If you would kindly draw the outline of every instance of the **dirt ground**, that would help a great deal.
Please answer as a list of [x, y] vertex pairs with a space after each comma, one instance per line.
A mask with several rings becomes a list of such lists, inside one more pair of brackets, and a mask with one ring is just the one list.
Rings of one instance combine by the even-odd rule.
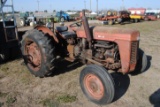
[[[97, 105], [89, 101], [83, 94], [80, 88], [79, 81], [79, 76], [80, 72], [85, 66], [78, 63], [71, 63], [63, 62], [56, 65], [60, 67], [55, 71], [55, 75], [51, 77], [43, 78], [33, 77], [22, 62], [24, 61], [20, 58], [16, 59], [0, 65], [0, 107], [160, 107], [160, 41], [160, 21], [149, 21], [147, 22], [135, 23], [131, 24], [127, 23], [123, 25], [113, 25], [113, 27], [119, 27], [136, 29], [140, 31], [141, 35], [140, 48], [144, 50], [147, 56], [148, 60], [148, 69], [144, 73], [135, 75], [124, 75], [116, 74], [114, 75], [115, 85], [115, 89], [116, 89], [114, 101], [110, 104], [106, 105]], [[107, 27], [109, 26], [105, 25]]]

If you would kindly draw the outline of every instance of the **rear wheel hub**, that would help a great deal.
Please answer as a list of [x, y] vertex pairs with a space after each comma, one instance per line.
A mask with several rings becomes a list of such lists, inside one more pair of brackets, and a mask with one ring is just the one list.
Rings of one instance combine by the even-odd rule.
[[39, 69], [41, 65], [41, 53], [39, 48], [36, 43], [32, 41], [33, 42], [31, 42], [27, 44], [26, 45], [26, 50], [27, 58], [29, 59], [27, 59], [29, 63], [29, 65], [33, 70], [34, 68], [34, 71], [40, 70]]

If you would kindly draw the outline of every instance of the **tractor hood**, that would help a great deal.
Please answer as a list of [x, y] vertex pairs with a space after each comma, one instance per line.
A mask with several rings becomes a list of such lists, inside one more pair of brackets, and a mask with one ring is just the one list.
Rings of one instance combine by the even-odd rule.
[[[108, 27], [99, 26], [97, 27], [90, 27], [91, 34], [93, 34], [92, 38], [98, 40], [113, 41], [119, 40], [134, 41], [139, 41], [140, 37], [140, 32], [137, 30], [130, 29], [124, 28]], [[86, 35], [83, 27], [82, 27], [78, 29], [77, 30], [77, 36], [79, 37], [86, 38]]]

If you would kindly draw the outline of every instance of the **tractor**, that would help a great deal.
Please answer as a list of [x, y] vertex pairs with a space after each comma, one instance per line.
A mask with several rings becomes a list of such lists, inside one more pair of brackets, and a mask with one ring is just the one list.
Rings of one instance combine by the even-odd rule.
[[74, 63], [76, 61], [83, 62], [81, 63], [88, 65], [81, 71], [79, 80], [81, 89], [88, 99], [94, 103], [102, 105], [107, 104], [112, 102], [115, 94], [114, 80], [111, 75], [109, 71], [113, 71], [111, 72], [126, 74], [137, 71], [142, 72], [146, 69], [147, 63], [147, 58], [145, 54], [139, 47], [140, 36], [140, 32], [136, 30], [119, 28], [114, 27], [94, 26], [89, 27], [88, 21], [85, 15], [84, 9], [81, 14], [81, 20], [73, 23], [68, 26], [56, 26], [53, 31], [49, 29], [44, 26], [37, 26], [32, 30], [26, 32], [23, 36], [21, 43], [21, 49], [23, 58], [26, 65], [30, 72], [37, 77], [42, 77], [49, 76], [52, 72], [54, 75], [55, 66], [59, 58], [64, 58], [63, 59]]
[[[13, 57], [14, 52], [18, 50], [17, 49], [19, 48], [19, 43], [18, 39], [17, 28], [16, 21], [14, 15], [14, 11], [13, 4], [12, 0], [11, 1], [11, 5], [6, 5], [7, 0], [1, 0], [0, 3], [0, 16], [2, 19], [0, 22], [0, 62], [2, 62], [7, 61], [12, 55]], [[8, 19], [7, 17], [7, 13], [3, 11], [5, 10], [4, 7], [12, 8], [11, 9], [12, 11], [10, 15], [11, 17], [11, 19]]]

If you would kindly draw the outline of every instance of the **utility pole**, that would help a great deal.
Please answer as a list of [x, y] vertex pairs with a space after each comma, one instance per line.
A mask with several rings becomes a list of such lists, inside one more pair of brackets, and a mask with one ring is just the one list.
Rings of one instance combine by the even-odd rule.
[[38, 8], [38, 13], [39, 11], [39, 0], [37, 0]]
[[92, 11], [91, 7], [92, 1], [93, 0], [90, 0], [90, 11]]
[[98, 0], [97, 1], [97, 17], [98, 15]]
[[93, 0], [90, 0], [90, 10], [89, 17], [91, 17], [91, 11], [92, 13], [91, 6], [92, 2], [91, 1]]
[[124, 0], [122, 0], [122, 10], [124, 10]]
[[86, 0], [84, 0], [84, 5], [86, 11]]

